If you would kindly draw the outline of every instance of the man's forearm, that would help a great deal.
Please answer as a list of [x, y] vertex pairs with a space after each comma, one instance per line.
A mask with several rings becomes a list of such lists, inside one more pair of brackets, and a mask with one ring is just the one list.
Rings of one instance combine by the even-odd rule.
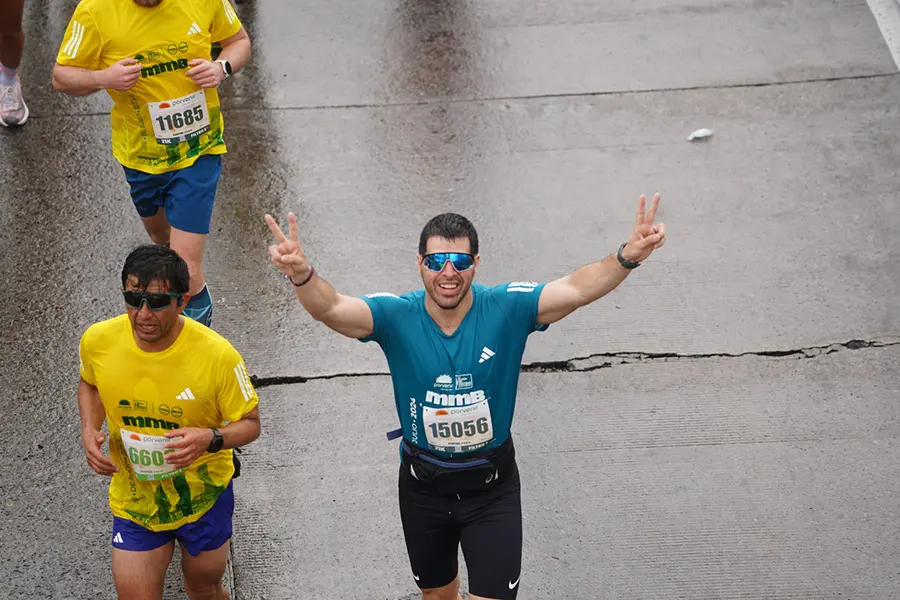
[[[315, 274], [306, 284], [294, 287], [296, 296], [298, 300], [315, 320], [320, 321], [338, 304], [339, 297], [335, 289], [326, 281]], [[305, 277], [293, 279], [300, 284]]]
[[578, 291], [581, 300], [580, 305], [584, 306], [593, 302], [609, 293], [625, 280], [631, 270], [622, 267], [614, 254], [598, 262], [581, 267], [568, 276], [569, 284]]
[[106, 415], [97, 388], [89, 384], [81, 378], [79, 385], [77, 396], [81, 420], [82, 430], [87, 429], [98, 431], [102, 428]]
[[250, 59], [252, 46], [249, 37], [236, 40], [228, 45], [223, 47], [216, 60], [227, 60], [230, 64], [234, 73], [240, 72]]
[[252, 442], [258, 438], [260, 434], [260, 424], [259, 420], [252, 418], [245, 418], [229, 424], [219, 430], [223, 438], [223, 448], [234, 448], [243, 446]]
[[86, 96], [92, 93], [105, 89], [102, 75], [103, 71], [93, 71], [93, 70], [70, 66], [56, 65], [53, 71], [52, 78], [53, 87], [60, 92], [75, 96]]

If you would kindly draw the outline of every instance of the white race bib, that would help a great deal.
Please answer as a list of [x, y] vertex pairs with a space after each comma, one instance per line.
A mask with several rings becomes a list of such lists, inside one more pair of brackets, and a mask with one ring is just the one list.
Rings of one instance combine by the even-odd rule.
[[157, 142], [162, 145], [175, 145], [195, 138], [210, 130], [210, 122], [204, 89], [196, 92], [180, 98], [156, 103], [148, 103], [150, 116]]
[[124, 429], [120, 429], [121, 438], [126, 451], [127, 457], [131, 464], [136, 477], [140, 481], [153, 481], [171, 478], [184, 472], [186, 468], [175, 468], [165, 462], [165, 455], [175, 451], [175, 449], [166, 449], [165, 445], [173, 440], [162, 436], [156, 436], [132, 432]]
[[423, 406], [423, 420], [425, 427], [426, 438], [430, 446], [437, 450], [447, 452], [469, 452], [485, 446], [493, 440], [494, 436], [488, 399], [474, 404], [462, 407], [442, 407], [438, 408]]

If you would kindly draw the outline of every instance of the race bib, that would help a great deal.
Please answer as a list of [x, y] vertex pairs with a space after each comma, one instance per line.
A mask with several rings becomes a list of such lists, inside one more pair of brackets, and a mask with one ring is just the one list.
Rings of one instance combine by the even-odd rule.
[[153, 481], [171, 478], [184, 472], [186, 468], [175, 468], [165, 462], [165, 455], [175, 451], [174, 449], [166, 449], [165, 445], [173, 440], [162, 436], [155, 436], [133, 432], [120, 428], [121, 437], [128, 459], [131, 464], [136, 477], [140, 481]]
[[210, 124], [205, 92], [201, 89], [196, 92], [180, 98], [156, 103], [148, 103], [149, 110], [155, 136], [158, 143], [162, 145], [175, 145], [195, 138], [209, 131]]
[[439, 451], [450, 452], [469, 452], [485, 446], [494, 439], [492, 423], [488, 400], [484, 400], [475, 404], [462, 407], [447, 407], [435, 408], [427, 406], [423, 406], [423, 419], [425, 427], [426, 439], [430, 446]]

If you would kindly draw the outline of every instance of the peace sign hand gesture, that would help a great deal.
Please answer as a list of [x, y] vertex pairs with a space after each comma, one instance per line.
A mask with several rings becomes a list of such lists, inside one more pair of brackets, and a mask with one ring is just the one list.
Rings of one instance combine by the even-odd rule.
[[654, 249], [658, 249], [664, 245], [666, 238], [666, 230], [664, 224], [653, 225], [660, 199], [660, 194], [656, 193], [652, 199], [650, 209], [645, 214], [646, 199], [644, 195], [640, 195], [635, 226], [622, 252], [623, 257], [630, 261], [641, 262], [647, 259]]
[[291, 211], [288, 215], [289, 227], [289, 238], [285, 236], [279, 225], [270, 214], [265, 214], [265, 221], [279, 243], [268, 246], [272, 262], [282, 273], [293, 281], [306, 279], [310, 275], [311, 267], [298, 240], [298, 227], [295, 215]]

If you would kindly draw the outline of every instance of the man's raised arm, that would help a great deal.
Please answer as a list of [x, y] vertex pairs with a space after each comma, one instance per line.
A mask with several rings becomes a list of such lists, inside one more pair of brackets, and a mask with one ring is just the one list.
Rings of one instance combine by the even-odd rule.
[[660, 248], [666, 241], [665, 224], [653, 225], [660, 198], [660, 194], [654, 194], [649, 211], [645, 213], [646, 201], [645, 196], [640, 196], [635, 227], [628, 240], [620, 252], [623, 262], [615, 255], [611, 255], [600, 261], [582, 267], [567, 276], [553, 281], [544, 286], [539, 299], [537, 322], [541, 324], [550, 324], [563, 318], [575, 310], [602, 297], [617, 287], [627, 276], [632, 268], [650, 256], [654, 249]]
[[374, 323], [371, 310], [364, 300], [337, 293], [331, 285], [317, 275], [314, 268], [310, 265], [299, 242], [297, 221], [293, 213], [288, 213], [289, 233], [287, 237], [272, 216], [267, 213], [265, 220], [278, 242], [268, 247], [272, 262], [294, 285], [297, 299], [314, 319], [323, 323], [335, 331], [348, 337], [358, 339], [373, 334]]

